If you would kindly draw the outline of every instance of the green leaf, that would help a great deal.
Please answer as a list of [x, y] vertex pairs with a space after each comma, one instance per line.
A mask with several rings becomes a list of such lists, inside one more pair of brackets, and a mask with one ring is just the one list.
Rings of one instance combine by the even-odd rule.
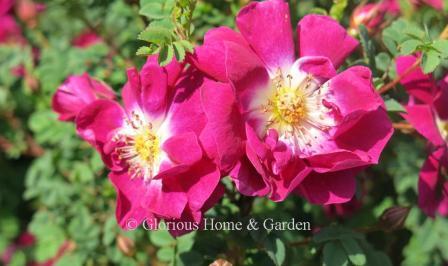
[[400, 46], [400, 50], [402, 55], [408, 55], [414, 53], [417, 48], [421, 43], [420, 41], [413, 39], [403, 42]]
[[355, 239], [347, 237], [345, 237], [341, 239], [341, 241], [342, 245], [347, 254], [350, 261], [355, 265], [365, 265], [366, 263], [366, 257], [363, 250], [360, 247]]
[[35, 236], [37, 240], [35, 251], [35, 256], [36, 260], [41, 261], [47, 260], [55, 255], [61, 245], [63, 244], [66, 237], [62, 228], [61, 228], [54, 223], [49, 221], [49, 217], [47, 213], [42, 213], [38, 212], [35, 216], [29, 228], [30, 230]]
[[406, 0], [398, 0], [401, 12], [407, 16], [408, 16], [412, 13], [413, 9], [413, 6], [412, 6], [410, 1]]
[[136, 53], [137, 56], [147, 56], [152, 54], [153, 53], [153, 49], [149, 48], [151, 47], [145, 46], [143, 46], [139, 48]]
[[185, 58], [185, 49], [182, 44], [178, 42], [174, 42], [173, 45], [174, 50], [174, 54], [177, 60], [177, 61], [182, 62]]
[[425, 34], [418, 26], [413, 23], [403, 19], [399, 19], [394, 21], [390, 26], [383, 30], [382, 36], [383, 42], [390, 52], [394, 55], [398, 54], [397, 48], [404, 42], [408, 40], [413, 39], [423, 41]]
[[117, 233], [117, 224], [114, 216], [110, 216], [106, 221], [103, 227], [103, 231], [102, 229], [103, 234], [102, 241], [103, 245], [107, 246], [111, 244], [115, 238]]
[[162, 3], [157, 3], [151, 2], [146, 4], [140, 9], [139, 14], [155, 20], [157, 19], [161, 19], [169, 16], [170, 14], [170, 7], [166, 6]]
[[203, 259], [200, 253], [199, 253], [195, 251], [188, 251], [190, 252], [185, 252], [180, 254], [179, 257], [179, 263], [181, 263], [186, 266], [193, 265], [203, 265]]
[[394, 99], [390, 98], [385, 101], [385, 103], [387, 111], [392, 112], [404, 112], [406, 111], [402, 105]]
[[392, 266], [392, 264], [390, 260], [384, 252], [374, 250], [370, 244], [365, 241], [361, 241], [360, 244], [365, 253], [367, 261], [367, 265], [372, 266]]
[[194, 47], [192, 43], [188, 41], [184, 40], [181, 40], [177, 42], [181, 44], [182, 44], [182, 45], [186, 51], [192, 53], [194, 51]]
[[73, 164], [73, 168], [71, 174], [70, 173], [71, 180], [78, 181], [82, 183], [85, 183], [89, 181], [92, 181], [94, 177], [94, 174], [88, 164], [83, 162], [74, 162]]
[[169, 29], [159, 26], [150, 25], [143, 31], [139, 34], [138, 39], [153, 43], [161, 44], [167, 42], [171, 40], [171, 32]]
[[0, 233], [1, 237], [4, 237], [7, 241], [11, 240], [18, 235], [20, 231], [19, 222], [17, 218], [17, 217], [2, 214], [2, 219], [0, 219]]
[[430, 51], [423, 53], [422, 63], [423, 71], [425, 74], [433, 72], [441, 62], [440, 54], [436, 51], [430, 50], [432, 51]]
[[340, 20], [341, 20], [344, 14], [344, 11], [347, 6], [348, 2], [348, 0], [334, 0], [334, 2], [330, 10], [330, 16], [339, 21]]
[[346, 228], [338, 226], [332, 226], [328, 227], [325, 227], [321, 229], [318, 233], [313, 236], [313, 241], [318, 244], [321, 243], [332, 240], [338, 240], [345, 237], [357, 238], [361, 239], [363, 236], [359, 233], [358, 233]]
[[323, 265], [326, 266], [343, 266], [348, 265], [348, 260], [344, 250], [340, 242], [338, 241], [332, 241], [327, 243], [326, 243], [323, 249]]
[[165, 29], [170, 31], [171, 33], [174, 29], [174, 26], [172, 20], [168, 18], [169, 19], [164, 19], [158, 20], [151, 22], [150, 26], [155, 27], [160, 27], [165, 28]]
[[433, 43], [433, 47], [441, 53], [444, 58], [448, 57], [448, 40], [435, 40]]
[[26, 261], [26, 256], [24, 252], [20, 250], [18, 250], [14, 252], [11, 258], [11, 261], [7, 264], [10, 266], [24, 266], [27, 264]]
[[165, 45], [161, 47], [158, 59], [158, 62], [160, 66], [165, 66], [169, 64], [171, 62], [174, 55], [174, 49], [172, 45]]
[[383, 52], [382, 52], [377, 55], [376, 55], [375, 59], [376, 67], [380, 70], [384, 72], [386, 72], [390, 66], [391, 62], [391, 58], [390, 57], [387, 53]]
[[328, 16], [328, 13], [326, 9], [318, 7], [314, 7], [309, 11], [310, 15], [312, 12], [312, 14], [316, 14]]
[[277, 238], [279, 237], [271, 236], [273, 237], [268, 237], [265, 241], [264, 246], [265, 244], [266, 251], [268, 255], [274, 263], [278, 266], [283, 264], [285, 259], [285, 246], [281, 239]]
[[159, 230], [155, 231], [151, 231], [150, 234], [150, 239], [153, 244], [159, 247], [164, 247], [172, 245], [176, 244], [175, 243], [175, 239], [170, 235], [168, 231], [164, 230]]
[[160, 249], [159, 249], [156, 254], [158, 259], [165, 262], [168, 262], [173, 260], [175, 251], [173, 247], [164, 247]]
[[195, 232], [191, 232], [176, 239], [177, 245], [177, 252], [180, 253], [190, 251], [194, 243], [196, 233]]
[[383, 34], [383, 42], [384, 44], [391, 54], [395, 55], [398, 54], [397, 45], [395, 41], [389, 36]]

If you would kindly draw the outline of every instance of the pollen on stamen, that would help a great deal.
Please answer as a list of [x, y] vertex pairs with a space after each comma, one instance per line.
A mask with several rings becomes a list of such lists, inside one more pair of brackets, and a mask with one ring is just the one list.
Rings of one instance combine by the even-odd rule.
[[158, 169], [158, 161], [160, 153], [160, 146], [159, 139], [152, 129], [153, 128], [151, 123], [146, 123], [137, 115], [139, 114], [132, 113], [132, 121], [130, 121], [130, 129], [119, 133], [112, 138], [117, 144], [115, 151], [118, 156], [118, 159], [125, 161], [128, 166], [128, 172], [131, 179], [139, 177], [148, 180], [152, 178]]
[[328, 132], [333, 127], [335, 122], [329, 115], [329, 108], [322, 104], [323, 91], [326, 91], [327, 85], [320, 85], [311, 74], [307, 73], [297, 77], [290, 74], [283, 76], [280, 69], [272, 80], [272, 84], [273, 92], [264, 104], [259, 105], [260, 111], [266, 118], [265, 123], [266, 130], [270, 128], [276, 129], [280, 135], [287, 139], [289, 143], [298, 147], [299, 150], [305, 150], [312, 146], [319, 141], [319, 136]]

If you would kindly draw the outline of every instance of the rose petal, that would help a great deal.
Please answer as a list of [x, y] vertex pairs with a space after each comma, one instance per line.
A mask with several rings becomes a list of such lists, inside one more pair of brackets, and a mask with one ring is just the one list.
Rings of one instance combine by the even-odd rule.
[[270, 0], [262, 2], [253, 2], [241, 9], [237, 16], [236, 21], [238, 28], [244, 37], [273, 74], [279, 68], [284, 69], [288, 68], [294, 61], [294, 48], [292, 30], [290, 20], [289, 7], [287, 3], [281, 0]]
[[356, 39], [347, 34], [346, 30], [336, 21], [327, 16], [315, 15], [307, 15], [302, 18], [298, 24], [297, 29], [299, 44], [299, 53], [300, 57], [307, 56], [323, 56], [329, 58], [333, 64], [335, 69], [337, 69], [351, 53], [355, 50], [359, 43]]
[[304, 197], [310, 202], [314, 204], [328, 204], [343, 203], [351, 200], [355, 193], [356, 189], [356, 183], [355, 176], [358, 170], [352, 169], [348, 170], [321, 174], [313, 172], [297, 187], [297, 192]]

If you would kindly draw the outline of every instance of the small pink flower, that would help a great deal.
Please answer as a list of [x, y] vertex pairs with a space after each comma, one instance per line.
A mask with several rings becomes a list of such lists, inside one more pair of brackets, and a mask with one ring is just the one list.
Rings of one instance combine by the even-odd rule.
[[[419, 196], [419, 206], [429, 217], [434, 217], [437, 212], [441, 215], [448, 216], [448, 182], [446, 178], [448, 167], [448, 88], [448, 75], [444, 79], [438, 82], [434, 80], [431, 74], [424, 74], [420, 68], [417, 69], [405, 76], [400, 82], [405, 88], [410, 95], [410, 99], [406, 108], [407, 113], [403, 115], [416, 130], [430, 142], [430, 148], [431, 152], [424, 164], [420, 172], [418, 188]], [[402, 56], [397, 59], [397, 73], [402, 74], [417, 61], [417, 56]]]
[[4, 43], [9, 44], [20, 44], [22, 45], [26, 43], [26, 41], [22, 34], [22, 31], [20, 27], [17, 23], [12, 15], [5, 15], [1, 16], [0, 14], [0, 44]]
[[18, 248], [16, 244], [14, 243], [10, 243], [12, 244], [8, 245], [1, 255], [0, 258], [0, 262], [1, 260], [2, 264], [7, 265], [9, 264], [14, 254], [17, 250]]
[[0, 256], [0, 262], [1, 262], [5, 265], [9, 265], [10, 262], [16, 252], [17, 251], [24, 248], [31, 246], [35, 243], [35, 239], [34, 235], [33, 235], [28, 232], [23, 232], [13, 243], [9, 244]]
[[[140, 72], [135, 69], [128, 70], [128, 81], [122, 92], [124, 107], [110, 99], [96, 100], [81, 110], [76, 119], [77, 133], [95, 147], [100, 153], [106, 165], [111, 171], [109, 177], [116, 189], [118, 194], [116, 214], [119, 224], [125, 229], [132, 229], [146, 220], [152, 226], [157, 223], [157, 219], [164, 219], [170, 221], [188, 221], [200, 223], [203, 212], [215, 204], [223, 193], [223, 188], [220, 184], [220, 171], [203, 151], [200, 137], [206, 121], [200, 102], [199, 87], [207, 82], [199, 72], [191, 69], [183, 71], [183, 66], [175, 61], [163, 68], [158, 65], [156, 56], [151, 56]], [[188, 229], [171, 230], [172, 235], [184, 234]]]
[[311, 202], [317, 204], [343, 203], [350, 200], [355, 192], [355, 174], [365, 167], [377, 163], [381, 152], [392, 134], [393, 130], [382, 100], [372, 86], [370, 69], [363, 67], [352, 67], [340, 73], [335, 71], [359, 44], [335, 21], [327, 16], [307, 15], [297, 25], [298, 46], [298, 60], [296, 56], [288, 4], [280, 0], [271, 0], [262, 2], [252, 2], [241, 10], [237, 16], [236, 23], [240, 33], [226, 27], [214, 28], [206, 34], [203, 46], [197, 48], [190, 61], [216, 81], [202, 87], [202, 102], [208, 121], [206, 128], [207, 136], [205, 143], [216, 143], [216, 150], [208, 149], [224, 172], [229, 172], [241, 194], [256, 196], [268, 195], [273, 201], [281, 201], [291, 192], [295, 190]]
[[43, 4], [33, 2], [35, 1], [29, 0], [17, 0], [16, 3], [15, 10], [17, 15], [20, 20], [26, 24], [29, 28], [34, 28], [37, 24], [38, 13], [45, 11], [45, 5]]
[[16, 241], [18, 246], [23, 247], [28, 247], [33, 245], [34, 243], [35, 245], [35, 240], [36, 240], [34, 235], [29, 232], [23, 232]]
[[80, 48], [87, 48], [102, 41], [101, 37], [99, 37], [96, 33], [88, 31], [84, 32], [83, 32], [79, 35], [75, 37], [72, 41], [73, 46]]
[[[362, 4], [355, 8], [350, 19], [350, 32], [357, 32], [358, 27], [362, 24], [371, 32], [375, 32], [379, 30], [382, 23], [383, 23], [386, 16], [389, 15], [395, 16], [400, 14], [400, 3], [396, 0], [384, 0], [374, 3]], [[427, 5], [439, 10], [443, 10], [443, 0], [410, 0], [411, 4], [416, 8], [420, 7], [422, 5]]]
[[113, 100], [115, 98], [115, 94], [109, 86], [102, 81], [94, 79], [87, 74], [84, 74], [79, 76], [70, 76], [57, 90], [52, 99], [52, 107], [55, 112], [59, 114], [59, 120], [66, 121], [73, 121], [82, 108], [89, 104], [97, 99], [109, 99]]
[[350, 26], [351, 30], [356, 32], [358, 28], [361, 24], [363, 25], [371, 32], [378, 30], [378, 28], [384, 21], [386, 14], [397, 15], [400, 11], [398, 3], [393, 0], [386, 0], [376, 3], [362, 4], [355, 8], [352, 15], [350, 19]]
[[8, 13], [12, 9], [15, 0], [0, 0], [0, 16], [2, 16]]

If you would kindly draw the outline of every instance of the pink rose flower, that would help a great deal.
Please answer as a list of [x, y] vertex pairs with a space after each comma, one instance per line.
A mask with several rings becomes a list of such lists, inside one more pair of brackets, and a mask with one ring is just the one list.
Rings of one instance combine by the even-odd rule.
[[[410, 95], [410, 99], [406, 108], [407, 113], [402, 116], [423, 136], [430, 142], [430, 154], [422, 167], [419, 177], [418, 188], [418, 204], [425, 214], [433, 218], [437, 212], [444, 216], [448, 216], [448, 182], [445, 177], [448, 169], [448, 148], [447, 144], [448, 138], [448, 76], [438, 82], [434, 80], [431, 74], [424, 74], [419, 67], [403, 78], [400, 82], [405, 88]], [[396, 65], [398, 74], [402, 74], [417, 60], [417, 56], [402, 56], [397, 59]]]
[[[156, 56], [151, 56], [140, 72], [135, 69], [128, 70], [128, 81], [122, 92], [124, 107], [110, 99], [96, 100], [81, 110], [76, 119], [77, 130], [79, 135], [94, 146], [102, 156], [104, 162], [111, 171], [109, 177], [118, 193], [116, 215], [119, 225], [125, 229], [132, 229], [145, 221], [154, 229], [158, 219], [180, 222], [184, 221], [201, 223], [203, 212], [212, 207], [223, 194], [223, 188], [220, 182], [220, 172], [212, 160], [208, 159], [202, 149], [199, 137], [204, 127], [206, 119], [200, 103], [200, 86], [207, 82], [199, 72], [191, 69], [183, 71], [183, 66], [175, 61], [163, 68], [158, 65]], [[181, 229], [177, 228], [170, 231], [174, 235], [179, 235], [192, 230], [187, 228]]]
[[378, 28], [384, 21], [386, 14], [397, 15], [400, 11], [399, 4], [393, 0], [385, 0], [376, 3], [362, 4], [355, 8], [352, 15], [350, 19], [350, 26], [351, 30], [356, 32], [361, 24], [363, 25], [371, 32], [378, 30]]
[[97, 99], [108, 99], [113, 100], [115, 97], [115, 93], [108, 85], [101, 81], [90, 77], [87, 73], [79, 76], [69, 76], [66, 80], [57, 90], [52, 99], [52, 107], [55, 112], [59, 114], [59, 120], [64, 121], [73, 121], [82, 108], [89, 104]]
[[38, 15], [45, 10], [46, 6], [44, 4], [33, 2], [35, 1], [29, 0], [17, 0], [16, 3], [15, 9], [16, 13], [20, 20], [26, 24], [29, 28], [34, 28], [37, 24]]
[[12, 15], [2, 15], [4, 16], [0, 16], [0, 44], [6, 43], [7, 44], [20, 44], [22, 45], [26, 43], [26, 41], [22, 34], [22, 31], [20, 27], [17, 23]]
[[[400, 3], [396, 0], [384, 0], [374, 3], [362, 4], [355, 8], [350, 19], [350, 32], [357, 32], [358, 28], [361, 24], [365, 26], [370, 32], [375, 32], [382, 29], [379, 28], [385, 19], [386, 15], [390, 15], [395, 16], [400, 14]], [[428, 5], [435, 9], [439, 10], [443, 10], [443, 0], [410, 0], [411, 4], [416, 8], [417, 8], [423, 5]]]
[[4, 265], [8, 265], [13, 257], [16, 251], [26, 248], [35, 244], [35, 236], [28, 232], [24, 232], [19, 235], [19, 236], [15, 241], [9, 244], [0, 256], [0, 260]]
[[12, 9], [15, 0], [0, 0], [0, 16], [7, 14]]
[[[294, 44], [288, 4], [280, 0], [272, 0], [261, 2], [252, 2], [241, 10], [237, 16], [236, 21], [239, 33], [225, 26], [211, 30], [206, 34], [203, 46], [197, 48], [190, 60], [198, 68], [217, 81], [202, 86], [202, 102], [208, 121], [205, 131], [204, 143], [216, 143], [216, 149], [206, 149], [216, 160], [223, 172], [229, 171], [239, 191], [244, 195], [257, 196], [266, 196], [275, 201], [284, 200], [290, 192], [295, 190], [311, 202], [317, 204], [343, 203], [350, 200], [355, 192], [355, 176], [358, 171], [377, 162], [382, 151], [393, 132], [392, 126], [385, 110], [383, 101], [372, 86], [370, 69], [363, 67], [351, 67], [338, 74], [336, 70], [359, 44], [338, 23], [329, 17], [317, 15], [307, 15], [298, 23], [297, 30], [297, 60]], [[214, 147], [210, 144], [204, 147]]]
[[96, 33], [88, 31], [84, 32], [83, 32], [77, 36], [72, 40], [72, 45], [79, 48], [87, 48], [102, 41], [101, 37], [99, 37]]

